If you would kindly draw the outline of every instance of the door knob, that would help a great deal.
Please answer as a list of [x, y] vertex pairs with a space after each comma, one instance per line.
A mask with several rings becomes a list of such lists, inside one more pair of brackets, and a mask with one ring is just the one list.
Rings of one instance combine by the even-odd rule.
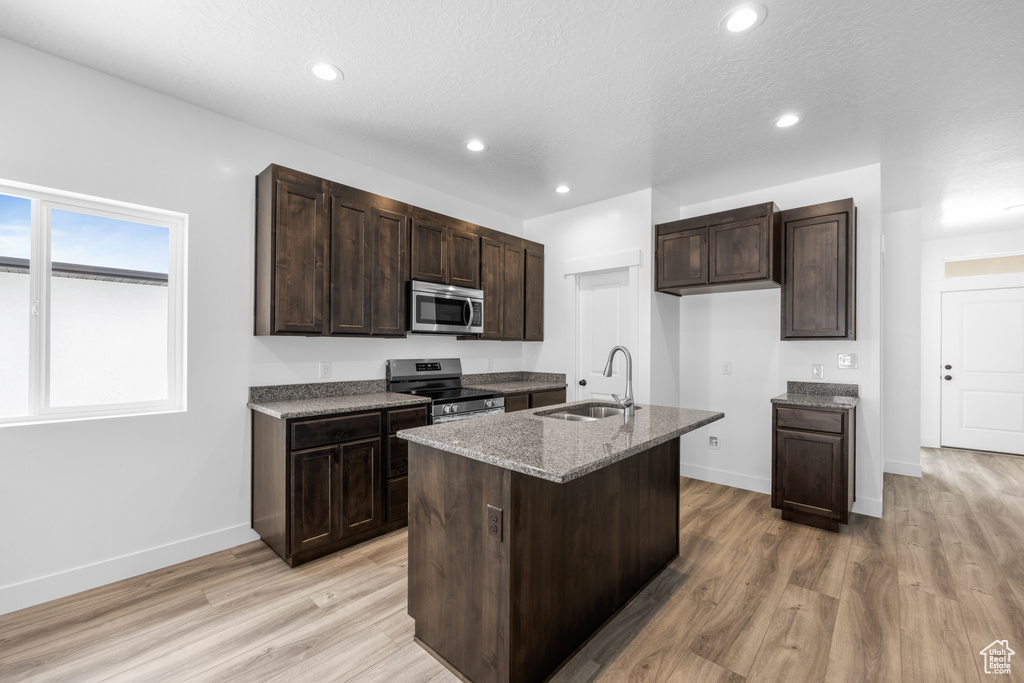
[[949, 370], [951, 370], [951, 365], [948, 364], [944, 366], [944, 369]]
[[582, 386], [586, 386], [587, 384], [587, 380], [583, 379], [579, 380], [579, 385]]
[[944, 379], [948, 381], [952, 379], [951, 375], [945, 375]]

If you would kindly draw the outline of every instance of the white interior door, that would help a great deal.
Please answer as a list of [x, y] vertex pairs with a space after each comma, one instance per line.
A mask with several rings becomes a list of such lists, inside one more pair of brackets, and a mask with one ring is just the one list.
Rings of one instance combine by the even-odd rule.
[[[637, 350], [637, 293], [629, 268], [619, 270], [579, 275], [577, 279], [577, 333], [576, 338], [577, 400], [593, 398], [610, 399], [612, 392], [622, 396], [625, 389], [625, 359], [621, 353], [617, 354], [613, 366], [613, 375], [609, 379], [602, 375], [609, 351], [617, 345], [626, 346], [635, 357]], [[634, 358], [634, 383], [636, 371], [636, 363]]]
[[942, 317], [941, 444], [948, 447], [1024, 454], [1024, 288], [944, 292], [942, 296]]

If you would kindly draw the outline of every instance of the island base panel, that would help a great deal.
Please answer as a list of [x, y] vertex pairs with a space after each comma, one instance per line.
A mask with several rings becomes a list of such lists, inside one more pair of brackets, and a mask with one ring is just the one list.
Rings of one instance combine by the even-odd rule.
[[[562, 485], [418, 444], [410, 444], [409, 612], [416, 622], [416, 639], [437, 657], [473, 682], [538, 681], [547, 677], [678, 554], [679, 442], [676, 438]], [[502, 541], [488, 535], [487, 505], [502, 509]]]

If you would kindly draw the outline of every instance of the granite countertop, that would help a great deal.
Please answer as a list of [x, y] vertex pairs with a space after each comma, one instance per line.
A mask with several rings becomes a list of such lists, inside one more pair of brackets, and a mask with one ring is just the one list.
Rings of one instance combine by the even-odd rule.
[[567, 387], [565, 374], [520, 371], [503, 373], [486, 373], [463, 375], [462, 382], [464, 387], [511, 394], [560, 389]]
[[431, 399], [405, 394], [381, 391], [373, 393], [325, 396], [264, 401], [248, 401], [247, 406], [253, 410], [281, 419], [302, 418], [337, 413], [384, 409], [397, 407], [429, 404]]
[[588, 400], [531, 410], [500, 414], [399, 431], [398, 436], [407, 440], [558, 483], [565, 483], [723, 418], [725, 413], [647, 405], [640, 405], [633, 418], [613, 417], [587, 422], [565, 421], [541, 416], [571, 406], [609, 405], [605, 402]]
[[787, 385], [787, 393], [771, 398], [772, 404], [806, 407], [831, 408], [851, 408], [858, 404], [859, 386], [854, 384], [843, 384], [820, 382], [799, 382], [789, 381]]

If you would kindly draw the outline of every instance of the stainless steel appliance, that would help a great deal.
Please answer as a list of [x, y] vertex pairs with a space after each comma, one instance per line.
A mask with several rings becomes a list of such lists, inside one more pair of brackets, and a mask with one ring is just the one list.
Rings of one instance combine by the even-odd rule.
[[460, 334], [464, 335], [479, 334], [483, 332], [483, 294], [482, 290], [412, 280], [409, 284], [409, 330], [414, 333], [441, 334]]
[[386, 361], [386, 387], [388, 391], [413, 394], [431, 399], [430, 414], [432, 424], [436, 424], [504, 412], [504, 395], [499, 392], [463, 388], [461, 359], [456, 358], [441, 359], [392, 359]]

